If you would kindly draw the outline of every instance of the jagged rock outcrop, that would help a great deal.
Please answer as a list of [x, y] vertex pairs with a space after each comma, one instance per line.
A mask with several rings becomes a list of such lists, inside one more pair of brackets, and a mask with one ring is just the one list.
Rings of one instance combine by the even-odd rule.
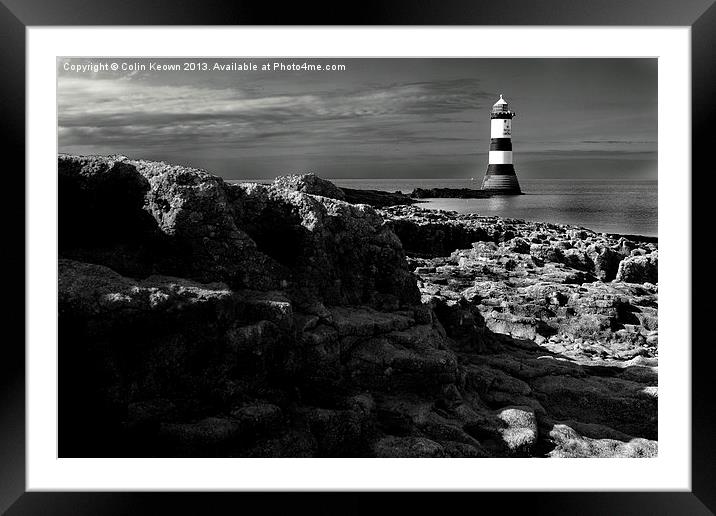
[[346, 200], [344, 192], [332, 183], [313, 174], [305, 174], [301, 175], [288, 175], [277, 177], [273, 184], [280, 190], [293, 191], [298, 191], [304, 193], [326, 197], [339, 200]]
[[650, 283], [655, 284], [658, 280], [658, 252], [655, 251], [647, 255], [641, 255], [629, 256], [620, 262], [616, 276], [616, 280], [631, 283]]
[[308, 195], [260, 185], [232, 185], [236, 223], [256, 242], [258, 250], [274, 259], [289, 272], [284, 279], [293, 299], [305, 306], [315, 300], [332, 305], [365, 303], [370, 305], [397, 307], [402, 303], [413, 303], [418, 299], [414, 278], [407, 266], [400, 241], [373, 208], [365, 205], [354, 205], [333, 199]]
[[[269, 457], [355, 456], [383, 457], [648, 456], [656, 455], [657, 287], [655, 283], [656, 244], [609, 237], [567, 226], [432, 212], [408, 206], [379, 210], [342, 201], [330, 183], [293, 177], [270, 185], [229, 184], [201, 170], [121, 157], [60, 156], [59, 356], [60, 456], [222, 456]], [[621, 260], [614, 272], [618, 281], [606, 281], [590, 254], [601, 256], [606, 248]]]
[[390, 223], [392, 228], [400, 239], [406, 251], [413, 255], [426, 257], [448, 255], [457, 249], [470, 247], [473, 242], [491, 240], [495, 237], [487, 228], [451, 220], [442, 212], [422, 209], [414, 206], [395, 206], [380, 211]]
[[415, 201], [409, 196], [398, 191], [390, 192], [379, 190], [373, 190], [346, 188], [339, 188], [332, 183], [313, 174], [304, 174], [302, 175], [295, 175], [281, 176], [274, 181], [273, 185], [280, 190], [297, 191], [344, 201], [354, 204], [366, 204], [378, 208], [390, 206], [411, 204]]
[[74, 156], [60, 155], [58, 159], [59, 237], [60, 256], [108, 266], [120, 273], [134, 277], [144, 277], [160, 273], [190, 278], [203, 282], [224, 281], [235, 286], [248, 284], [269, 287], [276, 286], [280, 276], [279, 265], [258, 251], [253, 240], [236, 226], [227, 187], [221, 179], [200, 170], [152, 162], [130, 160], [121, 156]]
[[380, 306], [416, 302], [418, 295], [411, 272], [407, 269], [400, 241], [372, 208], [263, 185], [230, 185], [204, 171], [161, 163], [132, 160], [122, 157], [81, 157], [61, 155], [58, 160], [60, 200], [60, 254], [65, 257], [108, 266], [125, 275], [142, 278], [152, 274], [168, 274], [205, 282], [222, 281], [234, 288], [285, 289], [303, 303], [365, 303]]

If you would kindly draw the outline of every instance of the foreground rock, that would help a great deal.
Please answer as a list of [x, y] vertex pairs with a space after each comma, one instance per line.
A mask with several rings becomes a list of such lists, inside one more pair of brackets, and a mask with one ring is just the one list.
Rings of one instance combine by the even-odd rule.
[[[546, 431], [550, 421], [574, 420], [588, 438], [636, 436], [656, 440], [658, 329], [657, 250], [655, 242], [629, 240], [563, 225], [430, 211], [414, 207], [393, 207], [382, 212], [390, 221], [407, 250], [419, 280], [423, 303], [433, 307], [448, 332], [462, 349], [461, 360], [475, 378], [482, 378], [481, 399], [496, 408], [507, 404], [532, 406]], [[476, 240], [468, 248], [445, 252], [450, 246], [443, 243], [448, 234], [453, 242], [463, 238]], [[600, 456], [611, 450], [618, 456], [631, 453], [610, 445], [605, 448], [585, 447]], [[463, 335], [479, 334], [479, 325], [485, 328], [477, 346]]]
[[657, 456], [657, 447], [655, 442], [644, 439], [632, 439], [626, 442], [614, 439], [592, 439], [584, 437], [566, 425], [556, 425], [550, 433], [557, 445], [549, 455], [553, 457], [564, 458], [589, 458], [593, 457], [606, 458], [648, 458]]
[[[401, 239], [419, 276], [423, 301], [434, 305], [461, 304], [481, 314], [487, 327], [495, 332], [533, 341], [551, 351], [578, 360], [627, 360], [637, 356], [656, 357], [658, 353], [657, 281], [658, 252], [654, 243], [632, 241], [624, 238], [616, 239], [587, 230], [554, 224], [435, 212], [413, 207], [395, 207], [383, 212]], [[467, 248], [446, 253], [445, 235], [453, 242], [461, 238], [476, 240]]]
[[317, 303], [363, 303], [378, 306], [415, 302], [419, 297], [413, 277], [406, 264], [401, 243], [372, 208], [271, 186], [252, 184], [231, 185], [203, 171], [161, 163], [131, 160], [121, 157], [77, 157], [61, 155], [58, 160], [60, 209], [59, 218], [60, 256], [107, 266], [124, 275], [140, 278], [159, 273], [205, 282], [221, 281], [233, 288], [251, 288], [261, 290], [284, 290], [305, 307]]
[[124, 158], [60, 156], [59, 371], [60, 456], [435, 457], [605, 456], [638, 457], [656, 454], [657, 336], [656, 244], [602, 236], [578, 228], [431, 212], [404, 205], [378, 212], [366, 204], [350, 205], [348, 192], [322, 180], [288, 177], [269, 185], [231, 184], [200, 170]]

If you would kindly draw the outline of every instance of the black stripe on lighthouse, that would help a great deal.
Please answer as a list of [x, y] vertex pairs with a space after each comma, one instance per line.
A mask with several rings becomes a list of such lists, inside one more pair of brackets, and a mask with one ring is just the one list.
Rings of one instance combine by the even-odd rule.
[[515, 170], [513, 164], [489, 164], [486, 175], [490, 176], [493, 175], [515, 175]]
[[489, 151], [512, 151], [512, 138], [491, 138]]

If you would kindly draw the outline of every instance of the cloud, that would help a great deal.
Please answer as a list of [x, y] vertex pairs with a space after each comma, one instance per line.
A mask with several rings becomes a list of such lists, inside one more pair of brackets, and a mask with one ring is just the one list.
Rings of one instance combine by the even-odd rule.
[[243, 156], [257, 156], [263, 153], [317, 155], [340, 153], [346, 156], [379, 154], [396, 159], [448, 153], [462, 155], [475, 138], [447, 122], [449, 116], [480, 108], [491, 95], [480, 91], [476, 80], [461, 79], [367, 85], [347, 91], [334, 90], [273, 94], [265, 94], [253, 87], [212, 88], [194, 85], [155, 85], [140, 79], [85, 78], [60, 76], [58, 91], [59, 125], [58, 136], [61, 150], [108, 149], [140, 156], [148, 152], [176, 152], [188, 150], [239, 153]]

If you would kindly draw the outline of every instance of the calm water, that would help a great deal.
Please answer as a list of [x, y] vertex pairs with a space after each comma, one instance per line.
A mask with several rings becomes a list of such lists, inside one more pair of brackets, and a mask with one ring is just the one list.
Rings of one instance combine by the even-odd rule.
[[[571, 224], [603, 232], [657, 236], [657, 181], [653, 180], [529, 180], [521, 179], [520, 183], [525, 195], [497, 197], [486, 199], [431, 199], [420, 205], [428, 208], [450, 210], [461, 212]], [[410, 192], [416, 187], [429, 188], [439, 187], [462, 188], [479, 188], [479, 181], [459, 180], [345, 180], [335, 179], [333, 183], [344, 187]]]

